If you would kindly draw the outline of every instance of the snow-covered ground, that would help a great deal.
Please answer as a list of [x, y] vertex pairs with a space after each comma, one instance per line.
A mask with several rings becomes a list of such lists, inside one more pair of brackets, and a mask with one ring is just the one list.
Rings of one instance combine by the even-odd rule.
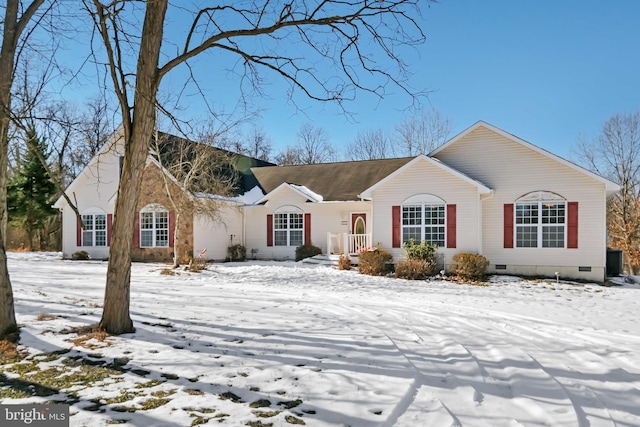
[[[360, 275], [356, 272], [290, 262], [254, 262], [211, 265], [207, 271], [170, 276], [159, 274], [164, 266], [157, 264], [133, 264], [131, 310], [137, 331], [133, 334], [109, 338], [92, 349], [72, 344], [73, 335], [59, 333], [62, 329], [95, 323], [100, 319], [107, 263], [62, 261], [59, 254], [9, 254], [9, 260], [18, 320], [22, 325], [21, 345], [33, 353], [73, 348], [61, 357], [78, 356], [110, 362], [115, 358], [126, 358], [125, 372], [86, 388], [78, 387], [80, 401], [71, 406], [71, 426], [102, 426], [119, 422], [134, 426], [188, 426], [209, 420], [206, 425], [288, 426], [298, 422], [311, 426], [575, 426], [587, 427], [640, 426], [640, 286], [634, 284], [613, 287], [525, 280], [494, 276], [492, 285], [483, 287], [441, 282], [416, 282]], [[138, 408], [150, 395], [132, 394], [131, 400], [102, 406], [98, 412], [85, 410], [91, 399], [108, 399], [126, 390], [169, 395], [167, 403], [154, 409], [122, 413], [123, 407]], [[3, 404], [56, 400], [56, 396], [25, 399], [4, 399]], [[150, 389], [135, 387], [154, 379], [164, 381]], [[43, 313], [58, 317], [53, 320], [36, 320]]]

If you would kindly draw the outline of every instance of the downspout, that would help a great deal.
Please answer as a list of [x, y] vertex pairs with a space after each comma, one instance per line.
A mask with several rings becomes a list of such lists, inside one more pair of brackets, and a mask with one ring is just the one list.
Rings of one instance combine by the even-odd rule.
[[242, 240], [241, 244], [245, 247], [245, 252], [246, 250], [246, 208], [247, 204], [243, 202], [242, 207]]
[[479, 248], [478, 252], [481, 256], [483, 253], [483, 225], [484, 227], [483, 220], [483, 202], [493, 197], [495, 193], [495, 190], [491, 189], [489, 195], [483, 199], [480, 195], [480, 200], [478, 214], [479, 227], [478, 228], [478, 239]]

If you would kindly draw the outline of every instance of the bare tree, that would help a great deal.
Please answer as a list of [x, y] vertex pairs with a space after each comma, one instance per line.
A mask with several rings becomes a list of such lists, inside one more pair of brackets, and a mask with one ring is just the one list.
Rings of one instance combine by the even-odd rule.
[[[396, 54], [398, 46], [422, 42], [425, 38], [417, 22], [421, 5], [426, 3], [419, 0], [329, 0], [316, 3], [304, 1], [293, 3], [247, 0], [220, 2], [192, 10], [181, 4], [173, 9], [176, 17], [190, 14], [191, 24], [187, 29], [185, 40], [171, 40], [172, 46], [181, 46], [176, 56], [169, 56], [169, 48], [163, 49], [165, 20], [169, 0], [149, 0], [145, 2], [142, 26], [132, 18], [142, 14], [139, 2], [120, 0], [104, 3], [99, 0], [84, 0], [85, 7], [92, 15], [107, 58], [106, 62], [122, 115], [125, 149], [124, 160], [115, 211], [104, 305], [100, 328], [115, 334], [134, 331], [129, 312], [132, 234], [134, 226], [135, 204], [139, 195], [142, 176], [155, 124], [156, 100], [161, 81], [170, 71], [207, 51], [216, 51], [227, 64], [235, 63], [245, 68], [241, 74], [255, 92], [262, 93], [259, 70], [273, 72], [289, 83], [292, 98], [299, 92], [315, 100], [342, 102], [352, 98], [359, 89], [383, 97], [386, 84], [393, 82], [412, 96], [404, 82], [405, 64]], [[130, 69], [128, 53], [133, 53], [136, 69]], [[386, 56], [392, 61], [381, 67], [380, 55]], [[325, 67], [329, 73], [319, 72], [316, 66]], [[161, 50], [165, 63], [160, 64]]]
[[227, 129], [220, 132], [220, 130], [215, 130], [212, 132], [205, 132], [203, 138], [202, 143], [208, 139], [208, 135], [215, 135], [215, 146], [224, 149], [258, 159], [270, 162], [272, 149], [272, 141], [266, 133], [263, 128], [257, 125], [253, 125], [245, 132], [239, 130], [233, 133], [231, 131], [231, 127], [227, 127]]
[[308, 123], [302, 125], [297, 134], [298, 140], [298, 145], [300, 153], [300, 159], [302, 164], [310, 164], [323, 163], [337, 160], [337, 155], [336, 151], [331, 144], [328, 132], [320, 126], [314, 126]]
[[285, 150], [277, 154], [274, 159], [275, 163], [281, 166], [299, 165], [303, 164], [301, 160], [302, 156], [300, 148], [296, 146], [287, 146]]
[[618, 183], [621, 187], [620, 191], [609, 199], [607, 205], [607, 220], [609, 236], [609, 246], [623, 251], [629, 274], [635, 274], [640, 263], [640, 113], [636, 112], [632, 114], [618, 114], [613, 116], [605, 122], [599, 134], [595, 138], [590, 140], [583, 137], [579, 142], [577, 154], [580, 161], [588, 168], [602, 176]]
[[33, 22], [39, 10], [44, 5], [44, 0], [35, 0], [25, 3], [19, 0], [7, 0], [4, 10], [4, 17], [1, 23], [2, 29], [2, 43], [0, 53], [0, 339], [8, 338], [16, 340], [18, 329], [15, 317], [13, 294], [9, 274], [7, 268], [6, 250], [5, 246], [7, 218], [7, 191], [8, 139], [11, 114], [12, 87], [20, 44], [25, 42], [30, 33], [28, 29]]
[[432, 109], [407, 119], [397, 127], [397, 133], [396, 154], [402, 156], [415, 156], [419, 154], [428, 154], [447, 140], [452, 131], [452, 126], [449, 119], [436, 109]]
[[381, 129], [368, 129], [359, 132], [354, 140], [348, 144], [345, 150], [347, 159], [352, 160], [369, 160], [389, 158], [393, 156], [393, 148], [390, 140], [387, 134]]
[[80, 170], [82, 170], [108, 140], [115, 130], [115, 127], [110, 119], [111, 108], [105, 98], [101, 96], [95, 96], [89, 99], [83, 107], [83, 112], [79, 118], [77, 131], [78, 135], [77, 142], [72, 148], [69, 154], [69, 159], [74, 167], [71, 177], [75, 178]]
[[289, 146], [282, 152], [276, 156], [276, 163], [283, 165], [296, 165], [324, 163], [337, 160], [337, 152], [331, 144], [328, 132], [321, 127], [316, 127], [309, 123], [306, 123], [302, 125], [297, 134], [297, 143], [293, 146]]
[[269, 161], [272, 149], [272, 142], [262, 127], [253, 126], [250, 130], [246, 138], [246, 148], [241, 151], [240, 152], [254, 158], [266, 161]]

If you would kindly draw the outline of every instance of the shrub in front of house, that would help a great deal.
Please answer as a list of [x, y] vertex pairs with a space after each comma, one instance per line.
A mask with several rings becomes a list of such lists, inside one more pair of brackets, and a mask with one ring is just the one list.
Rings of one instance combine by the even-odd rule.
[[422, 259], [407, 259], [409, 260], [400, 261], [395, 264], [395, 274], [396, 278], [411, 280], [425, 280], [434, 275], [434, 267], [430, 262]]
[[82, 250], [80, 251], [74, 252], [71, 257], [72, 260], [90, 260], [91, 258], [88, 252]]
[[358, 253], [358, 265], [360, 273], [375, 276], [379, 276], [388, 273], [391, 269], [390, 262], [392, 261], [393, 257], [391, 253], [378, 247], [371, 250], [363, 250]]
[[318, 247], [311, 244], [306, 244], [297, 247], [295, 253], [295, 260], [297, 261], [317, 255], [321, 254], [322, 250]]
[[[427, 275], [427, 277], [435, 275], [437, 271], [437, 253], [438, 245], [429, 243], [428, 241], [423, 241], [417, 244], [414, 239], [411, 239], [403, 244], [403, 248], [409, 261], [416, 260], [420, 260], [425, 262], [420, 264], [424, 269], [423, 273]], [[413, 268], [417, 267], [418, 263], [414, 263]]]
[[338, 266], [339, 270], [351, 270], [351, 259], [349, 255], [340, 255], [338, 262]]
[[245, 261], [246, 259], [246, 247], [240, 244], [234, 244], [236, 245], [229, 246], [227, 249], [228, 257], [229, 261]]
[[435, 260], [436, 258], [438, 246], [437, 244], [432, 244], [427, 241], [423, 241], [418, 243], [413, 239], [408, 240], [410, 241], [404, 242], [403, 247], [404, 250], [408, 259], [420, 259], [428, 261]]
[[483, 255], [470, 253], [471, 252], [461, 252], [454, 255], [452, 259], [454, 267], [452, 269], [453, 273], [465, 279], [483, 279], [486, 275], [486, 270], [489, 264], [489, 262]]

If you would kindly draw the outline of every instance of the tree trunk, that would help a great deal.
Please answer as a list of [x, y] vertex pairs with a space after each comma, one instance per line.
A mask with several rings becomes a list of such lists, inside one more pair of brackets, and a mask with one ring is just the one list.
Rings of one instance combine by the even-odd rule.
[[10, 120], [11, 98], [11, 89], [13, 80], [16, 45], [18, 36], [18, 0], [9, 0], [6, 5], [4, 21], [4, 29], [0, 59], [0, 339], [13, 338], [18, 329], [15, 317], [13, 294], [7, 266], [6, 250], [5, 246], [6, 240], [7, 212], [7, 175], [8, 153], [8, 133]]
[[[155, 125], [155, 103], [159, 82], [158, 70], [159, 56], [163, 35], [163, 26], [168, 0], [149, 0], [147, 3], [137, 66], [133, 116], [129, 133], [125, 130], [125, 154], [114, 215], [113, 234], [110, 250], [103, 312], [99, 328], [113, 335], [135, 332], [129, 311], [130, 301], [131, 255], [136, 210], [145, 165]], [[129, 111], [122, 111], [124, 120], [130, 119]]]
[[173, 260], [173, 268], [177, 268], [180, 267], [180, 257], [181, 255], [179, 251], [179, 246], [178, 241], [179, 243], [181, 237], [179, 231], [180, 214], [179, 210], [174, 207], [175, 212], [174, 228], [173, 232], [174, 238], [174, 244], [173, 251], [174, 255]]

